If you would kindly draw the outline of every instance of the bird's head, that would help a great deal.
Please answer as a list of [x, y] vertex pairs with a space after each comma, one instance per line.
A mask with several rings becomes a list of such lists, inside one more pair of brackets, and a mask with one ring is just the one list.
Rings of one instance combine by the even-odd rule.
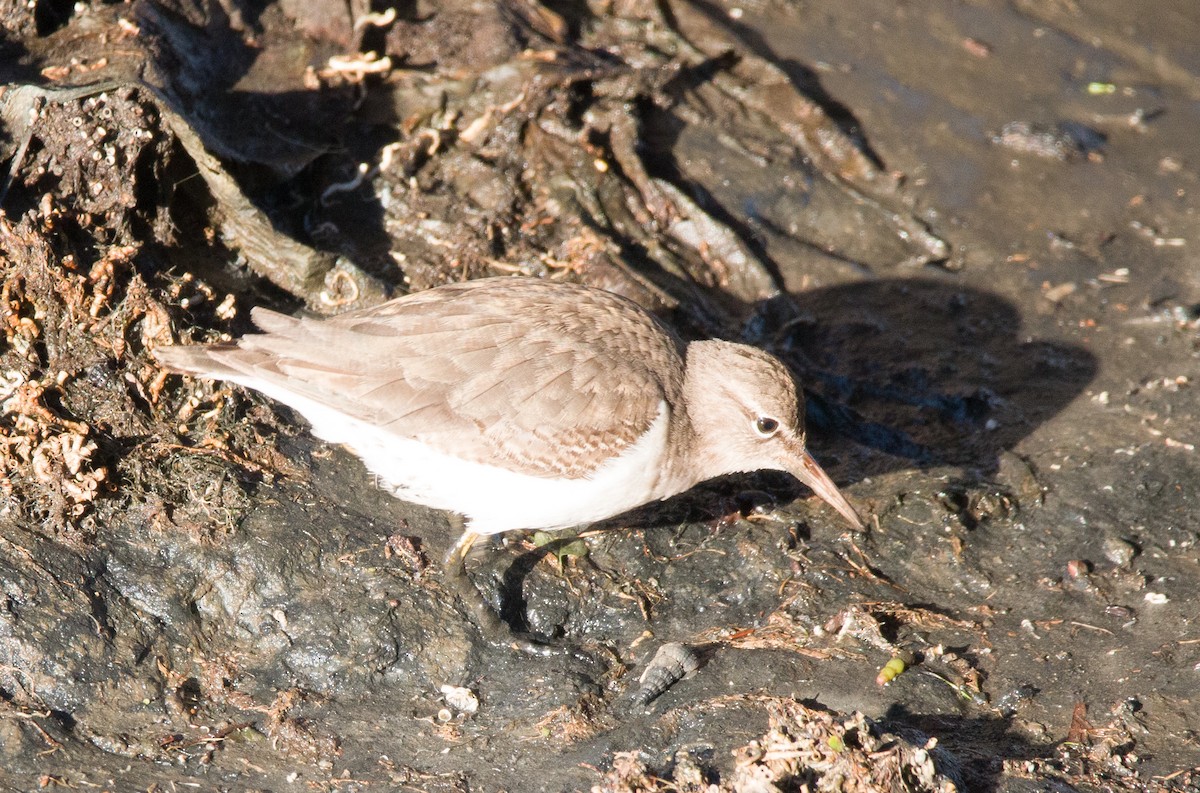
[[690, 344], [687, 350], [687, 366], [684, 393], [687, 410], [696, 439], [695, 452], [697, 465], [709, 476], [768, 469], [786, 471], [806, 485], [857, 528], [862, 525], [857, 513], [806, 449], [802, 394], [789, 370], [776, 357], [752, 347], [720, 341], [703, 341]]

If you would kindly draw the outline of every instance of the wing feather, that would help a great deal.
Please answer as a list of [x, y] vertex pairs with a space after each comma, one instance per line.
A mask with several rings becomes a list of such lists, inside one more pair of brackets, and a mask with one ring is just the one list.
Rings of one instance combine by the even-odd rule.
[[[616, 454], [631, 445], [649, 427], [662, 403], [673, 404], [682, 388], [681, 342], [634, 303], [599, 289], [536, 280], [507, 278], [476, 281], [438, 288], [325, 320], [289, 317], [257, 308], [251, 316], [264, 333], [246, 336], [235, 345], [162, 350], [164, 362], [178, 369], [229, 379], [271, 394], [285, 403], [294, 394], [298, 411], [311, 402], [396, 436], [421, 440], [464, 460], [496, 464], [539, 476], [586, 477], [603, 461], [593, 453]], [[330, 438], [354, 446], [354, 438]]]

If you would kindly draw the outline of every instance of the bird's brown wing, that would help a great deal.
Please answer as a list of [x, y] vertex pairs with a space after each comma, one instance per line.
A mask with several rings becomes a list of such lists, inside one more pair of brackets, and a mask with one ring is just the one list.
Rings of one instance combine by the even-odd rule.
[[596, 289], [524, 279], [492, 279], [442, 287], [327, 320], [299, 319], [257, 309], [252, 316], [265, 333], [245, 337], [235, 345], [163, 350], [159, 357], [168, 365], [272, 392], [285, 403], [289, 393], [378, 427], [381, 433], [424, 441], [453, 456], [541, 476], [585, 477], [606, 458], [625, 449], [649, 428], [664, 400], [674, 402], [683, 386], [680, 342], [632, 302]]

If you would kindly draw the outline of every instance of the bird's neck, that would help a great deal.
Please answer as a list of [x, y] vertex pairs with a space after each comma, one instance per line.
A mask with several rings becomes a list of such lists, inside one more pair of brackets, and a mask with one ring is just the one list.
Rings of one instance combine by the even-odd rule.
[[672, 412], [669, 430], [668, 452], [659, 471], [659, 481], [655, 489], [662, 494], [659, 498], [665, 498], [687, 490], [702, 480], [696, 476], [697, 469], [695, 464], [697, 439], [685, 405], [681, 401]]
[[682, 385], [681, 394], [671, 415], [669, 452], [663, 468], [660, 489], [668, 495], [673, 495], [684, 491], [703, 481], [728, 473], [721, 449], [713, 445], [719, 441], [720, 433], [706, 432], [697, 424], [706, 418], [697, 409], [698, 400], [704, 399], [694, 390], [703, 386], [694, 376], [690, 369]]

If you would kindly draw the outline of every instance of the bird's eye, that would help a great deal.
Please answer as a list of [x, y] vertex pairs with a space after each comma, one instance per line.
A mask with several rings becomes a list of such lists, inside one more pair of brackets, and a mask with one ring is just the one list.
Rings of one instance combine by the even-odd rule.
[[761, 436], [766, 437], [773, 435], [779, 428], [779, 422], [773, 418], [767, 417], [759, 417], [755, 423], [755, 429]]

